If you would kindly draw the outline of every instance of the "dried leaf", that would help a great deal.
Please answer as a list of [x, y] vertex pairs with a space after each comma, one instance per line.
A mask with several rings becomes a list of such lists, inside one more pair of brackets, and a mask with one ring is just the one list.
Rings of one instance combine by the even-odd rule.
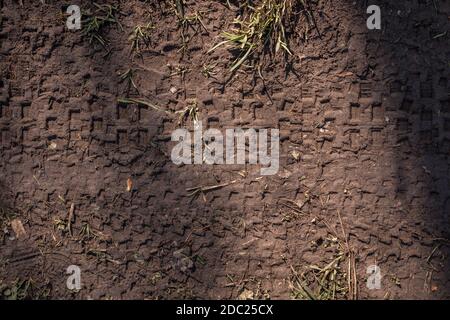
[[245, 288], [239, 296], [238, 295], [238, 300], [250, 300], [254, 299], [254, 293], [250, 290], [246, 289]]
[[293, 150], [292, 152], [292, 156], [297, 162], [300, 158], [300, 154], [297, 150]]
[[246, 178], [247, 174], [248, 174], [246, 170], [242, 170], [237, 173], [244, 178]]
[[48, 147], [50, 150], [54, 150], [57, 149], [57, 144], [55, 142], [51, 142], [48, 146]]
[[25, 236], [26, 236], [26, 232], [20, 219], [15, 219], [11, 221], [11, 226], [17, 238], [21, 238]]
[[133, 184], [131, 178], [128, 178], [127, 181], [127, 192], [130, 192], [132, 190], [132, 186]]

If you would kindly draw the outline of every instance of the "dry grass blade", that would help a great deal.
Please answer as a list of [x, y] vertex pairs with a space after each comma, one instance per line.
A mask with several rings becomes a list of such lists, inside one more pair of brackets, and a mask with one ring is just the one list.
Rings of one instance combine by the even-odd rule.
[[303, 202], [300, 203], [300, 204], [292, 200], [284, 198], [281, 198], [280, 200], [280, 204], [285, 206], [290, 209], [298, 213], [303, 213], [302, 209], [310, 200], [310, 198], [308, 198]]
[[294, 293], [294, 298], [304, 297], [305, 298], [311, 300], [317, 300], [317, 299], [310, 288], [306, 285], [292, 266], [290, 266], [291, 270], [294, 275], [296, 281], [295, 282], [293, 286], [293, 290], [298, 290], [297, 294]]
[[188, 196], [192, 197], [191, 201], [192, 201], [200, 195], [202, 195], [205, 202], [206, 202], [205, 193], [222, 188], [235, 183], [237, 182], [237, 180], [233, 180], [233, 181], [221, 184], [214, 185], [208, 186], [199, 186], [191, 188], [186, 189], [187, 193], [188, 191]]
[[67, 224], [67, 228], [70, 236], [72, 236], [72, 223], [74, 219], [74, 211], [75, 207], [74, 203], [72, 203], [69, 210]]
[[349, 244], [348, 239], [348, 235], [345, 231], [339, 209], [337, 213], [338, 214], [339, 222], [341, 227], [342, 235], [345, 241], [346, 248], [348, 259], [348, 270], [347, 274], [349, 291], [349, 298], [356, 300], [358, 295], [357, 286], [356, 263], [355, 255]]
[[233, 180], [233, 181], [221, 184], [208, 186], [199, 186], [191, 188], [188, 188], [185, 190], [192, 193], [189, 193], [189, 196], [193, 195], [199, 192], [206, 192], [218, 189], [235, 183], [238, 180]]
[[120, 73], [120, 78], [121, 82], [124, 81], [126, 81], [127, 85], [127, 94], [128, 94], [131, 88], [132, 85], [136, 90], [139, 94], [139, 90], [137, 86], [134, 81], [134, 77], [135, 71], [134, 69], [128, 69], [128, 70], [121, 74]]
[[135, 104], [147, 106], [155, 110], [166, 113], [167, 114], [172, 114], [171, 112], [164, 110], [156, 105], [150, 102], [144, 100], [138, 99], [129, 98], [129, 99], [124, 98], [120, 98], [116, 101], [121, 104]]

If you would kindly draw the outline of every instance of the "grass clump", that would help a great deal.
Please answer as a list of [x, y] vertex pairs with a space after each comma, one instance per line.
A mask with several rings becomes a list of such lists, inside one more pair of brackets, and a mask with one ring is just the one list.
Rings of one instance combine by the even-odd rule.
[[[187, 9], [185, 4], [183, 0], [173, 0], [172, 3], [173, 10], [178, 20], [178, 24], [180, 29], [181, 45], [181, 51], [185, 51], [188, 44], [194, 36], [200, 33], [202, 28], [207, 34], [208, 31], [202, 20], [202, 12], [198, 11], [194, 11], [193, 13], [189, 14], [186, 13]], [[190, 34], [189, 30], [194, 32]]]
[[120, 74], [120, 81], [126, 83], [126, 88], [127, 96], [132, 86], [139, 94], [139, 90], [134, 80], [134, 78], [136, 70], [131, 68], [126, 71]]
[[198, 103], [196, 99], [188, 99], [187, 102], [187, 106], [182, 110], [175, 112], [179, 114], [179, 124], [181, 124], [185, 123], [189, 119], [195, 123], [198, 121], [198, 116], [199, 112]]
[[208, 78], [212, 78], [217, 75], [217, 73], [215, 69], [217, 65], [217, 63], [214, 63], [210, 64], [204, 64], [202, 65], [202, 69], [201, 73], [202, 73], [204, 77]]
[[242, 8], [243, 13], [236, 18], [232, 23], [237, 27], [229, 31], [221, 33], [223, 40], [214, 46], [208, 51], [211, 52], [223, 45], [228, 45], [233, 50], [237, 52], [237, 57], [231, 65], [231, 71], [237, 70], [243, 63], [251, 58], [267, 53], [274, 55], [281, 50], [288, 55], [292, 54], [288, 44], [287, 26], [291, 25], [301, 12], [306, 13], [309, 18], [311, 16], [306, 1], [308, 0], [259, 0], [254, 7], [248, 3]]
[[343, 222], [339, 210], [337, 213], [341, 230], [341, 234], [331, 225], [323, 219], [315, 217], [313, 221], [323, 224], [329, 232], [329, 236], [312, 241], [316, 250], [320, 250], [324, 253], [325, 259], [321, 259], [320, 263], [307, 266], [303, 268], [303, 272], [299, 272], [292, 266], [290, 266], [293, 276], [290, 284], [293, 299], [320, 300], [351, 299], [354, 300], [358, 299], [358, 281], [356, 271], [356, 259], [355, 252], [349, 242], [349, 234], [345, 230]]
[[107, 26], [113, 24], [117, 24], [123, 32], [122, 26], [117, 17], [119, 10], [117, 6], [109, 5], [100, 5], [94, 2], [95, 10], [94, 14], [89, 12], [83, 15], [87, 17], [83, 22], [84, 27], [82, 33], [89, 38], [89, 43], [95, 41], [101, 44], [105, 49], [109, 42], [104, 38], [102, 34], [102, 30]]
[[13, 220], [16, 216], [16, 215], [0, 198], [0, 238], [7, 234], [8, 234], [8, 228], [10, 224], [11, 220]]
[[294, 276], [291, 283], [292, 293], [292, 297], [295, 299], [308, 300], [326, 300], [345, 299], [349, 291], [344, 263], [345, 257], [345, 253], [339, 253], [332, 261], [321, 267], [316, 265], [312, 265], [308, 266], [307, 270], [300, 274], [293, 269], [292, 270]]
[[151, 31], [155, 28], [152, 24], [153, 23], [148, 23], [145, 25], [139, 25], [135, 26], [129, 38], [129, 40], [131, 43], [131, 52], [133, 52], [139, 55], [144, 47], [147, 48], [150, 44], [151, 40], [150, 35]]
[[41, 299], [46, 300], [50, 295], [51, 289], [48, 283], [40, 285], [38, 288], [31, 278], [26, 279], [17, 279], [9, 285], [5, 284], [0, 280], [0, 300], [39, 300]]

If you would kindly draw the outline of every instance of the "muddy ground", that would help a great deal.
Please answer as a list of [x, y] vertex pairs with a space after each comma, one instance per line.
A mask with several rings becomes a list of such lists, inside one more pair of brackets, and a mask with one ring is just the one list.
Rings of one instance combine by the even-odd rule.
[[[337, 289], [334, 298], [387, 299], [450, 299], [449, 239], [450, 187], [450, 55], [449, 34], [450, 1], [377, 1], [382, 10], [382, 30], [367, 30], [367, 1], [333, 0], [310, 3], [316, 26], [303, 19], [289, 37], [292, 56], [265, 57], [261, 75], [245, 65], [232, 77], [228, 69], [234, 55], [225, 45], [208, 54], [238, 13], [233, 1], [229, 9], [225, 1], [185, 1], [186, 16], [200, 15], [204, 28], [194, 21], [184, 29], [169, 2], [136, 1], [97, 1], [119, 6], [117, 17], [123, 29], [113, 23], [102, 30], [105, 46], [65, 27], [67, 5], [79, 4], [83, 12], [96, 10], [92, 1], [24, 1], [1, 0], [0, 91], [0, 294], [1, 298], [102, 299], [244, 298], [271, 299], [304, 298], [302, 287], [321, 292], [314, 276], [323, 276], [317, 269], [331, 264]], [[194, 101], [198, 102], [198, 115], [206, 128], [280, 128], [280, 171], [274, 176], [262, 176], [256, 165], [174, 165], [171, 160], [170, 132], [182, 126], [192, 128], [191, 120], [181, 124], [176, 114]], [[153, 23], [149, 46], [138, 55], [130, 52], [129, 36], [135, 25]], [[80, 266], [82, 290], [70, 291], [66, 287], [68, 265]], [[377, 264], [382, 274], [381, 289], [367, 289], [367, 267]], [[118, 103], [121, 98], [146, 99], [167, 113], [141, 104]], [[186, 189], [222, 185], [194, 196]], [[133, 83], [120, 76], [131, 68]]]

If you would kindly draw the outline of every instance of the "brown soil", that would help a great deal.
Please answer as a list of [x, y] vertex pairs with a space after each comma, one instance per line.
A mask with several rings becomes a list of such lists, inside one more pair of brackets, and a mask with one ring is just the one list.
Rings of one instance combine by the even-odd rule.
[[[97, 1], [120, 5], [119, 19], [125, 31], [112, 24], [101, 33], [109, 42], [108, 50], [65, 27], [65, 7], [77, 3], [84, 10], [95, 7], [89, 1], [32, 1], [0, 0], [1, 13], [0, 54], [0, 196], [1, 200], [0, 261], [0, 296], [6, 297], [5, 290], [31, 279], [31, 286], [24, 295], [28, 298], [112, 298], [116, 299], [149, 298], [290, 298], [295, 292], [291, 285], [312, 265], [325, 266], [344, 250], [341, 271], [346, 273], [349, 261], [356, 269], [358, 298], [450, 298], [449, 266], [450, 160], [449, 1], [377, 1], [382, 9], [382, 31], [366, 29], [366, 1], [320, 1], [312, 7], [317, 26], [290, 38], [291, 57], [276, 56], [270, 64], [266, 57], [262, 77], [245, 67], [231, 78], [227, 71], [232, 55], [225, 46], [207, 53], [237, 14], [218, 1], [186, 1], [187, 15], [201, 10], [204, 28], [187, 28], [188, 44], [182, 48], [177, 17], [167, 5], [153, 5], [146, 1]], [[207, 127], [280, 128], [280, 170], [277, 175], [261, 177], [257, 165], [177, 166], [170, 161], [170, 133], [180, 125], [178, 118], [142, 105], [120, 105], [116, 100], [123, 97], [142, 98], [172, 112], [183, 110], [192, 99], [198, 100], [199, 116]], [[152, 20], [151, 44], [138, 58], [130, 54], [129, 34], [134, 26]], [[66, 268], [73, 263], [81, 267], [83, 288], [78, 293], [66, 289]], [[378, 264], [383, 277], [381, 290], [367, 290], [367, 266]], [[232, 182], [236, 182], [193, 198], [186, 189]], [[131, 68], [136, 69], [134, 80], [139, 92], [118, 75]], [[26, 235], [16, 239], [11, 222], [15, 218], [22, 222]], [[216, 64], [216, 76], [208, 78], [202, 73], [203, 65]], [[67, 218], [73, 203], [74, 209], [69, 228]], [[176, 67], [189, 69], [182, 78]], [[344, 292], [338, 298], [355, 297]]]

